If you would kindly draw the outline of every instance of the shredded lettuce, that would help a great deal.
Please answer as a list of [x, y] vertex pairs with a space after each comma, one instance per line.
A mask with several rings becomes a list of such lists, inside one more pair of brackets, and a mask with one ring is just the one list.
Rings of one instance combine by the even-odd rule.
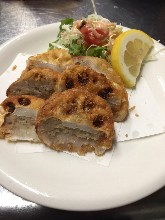
[[92, 15], [88, 15], [86, 19], [89, 20], [101, 21], [110, 22], [109, 20], [105, 18], [100, 15], [94, 14], [90, 14]]

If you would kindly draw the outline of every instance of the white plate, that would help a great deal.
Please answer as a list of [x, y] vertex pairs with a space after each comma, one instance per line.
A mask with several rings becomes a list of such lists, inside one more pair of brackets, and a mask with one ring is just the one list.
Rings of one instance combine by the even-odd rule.
[[[152, 193], [165, 185], [165, 149], [164, 145], [165, 139], [165, 134], [161, 134], [150, 137], [119, 143], [115, 151], [109, 167], [105, 167], [92, 162], [85, 161], [67, 154], [54, 152], [26, 154], [18, 154], [15, 150], [15, 144], [10, 144], [2, 140], [0, 142], [0, 184], [16, 194], [30, 201], [50, 207], [68, 210], [97, 210], [118, 207], [138, 200]], [[0, 64], [2, 73], [9, 66], [18, 53], [34, 54], [45, 51], [48, 47], [48, 43], [55, 39], [59, 24], [50, 24], [33, 30], [27, 33], [17, 37], [1, 46], [0, 51]], [[158, 55], [159, 60], [148, 64], [147, 70], [146, 74], [150, 83], [151, 88], [155, 91], [155, 96], [165, 112], [165, 81], [164, 68], [165, 56], [163, 52]], [[156, 43], [156, 50], [163, 48], [163, 45]]]

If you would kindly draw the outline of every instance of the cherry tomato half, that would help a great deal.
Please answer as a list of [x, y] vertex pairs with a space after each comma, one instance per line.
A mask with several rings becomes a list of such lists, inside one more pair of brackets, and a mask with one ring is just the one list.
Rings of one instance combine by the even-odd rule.
[[95, 29], [87, 25], [84, 25], [80, 30], [81, 33], [83, 34], [85, 42], [86, 42], [87, 46], [89, 46], [93, 44], [98, 46], [102, 46], [105, 45], [108, 39], [108, 30], [104, 28], [99, 27], [95, 28]]

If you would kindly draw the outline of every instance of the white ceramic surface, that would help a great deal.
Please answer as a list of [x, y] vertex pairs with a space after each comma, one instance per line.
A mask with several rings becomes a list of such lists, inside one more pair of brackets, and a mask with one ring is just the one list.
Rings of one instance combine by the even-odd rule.
[[[97, 210], [118, 207], [138, 200], [154, 192], [165, 185], [165, 134], [161, 134], [154, 136], [131, 141], [122, 142], [118, 143], [109, 167], [105, 167], [92, 162], [85, 161], [64, 153], [51, 152], [27, 154], [20, 154], [16, 153], [16, 145], [2, 140], [0, 142], [0, 184], [16, 194], [30, 201], [50, 207], [68, 210]], [[27, 33], [17, 37], [10, 41], [4, 44], [0, 48], [0, 58], [1, 74], [10, 65], [18, 53], [33, 54], [46, 51], [48, 43], [54, 40], [56, 36], [59, 24], [52, 24], [37, 28]], [[150, 85], [157, 100], [161, 108], [165, 111], [165, 56], [164, 52], [160, 52], [158, 56], [158, 60], [147, 64], [147, 68], [144, 68], [146, 78], [150, 81]], [[155, 47], [156, 51], [164, 47], [161, 44], [156, 42]], [[0, 85], [2, 90], [4, 85]]]

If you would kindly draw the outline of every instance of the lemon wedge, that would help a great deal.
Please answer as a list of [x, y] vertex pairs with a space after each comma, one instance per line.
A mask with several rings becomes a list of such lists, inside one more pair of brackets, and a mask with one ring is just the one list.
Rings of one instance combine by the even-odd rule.
[[121, 34], [115, 39], [114, 44], [112, 48], [111, 55], [111, 63], [114, 70], [119, 74], [123, 81], [126, 87], [131, 88], [135, 86], [136, 84], [137, 77], [139, 76], [142, 64], [142, 62], [152, 47], [154, 42], [153, 42], [152, 38], [142, 31], [134, 29], [131, 29]]

